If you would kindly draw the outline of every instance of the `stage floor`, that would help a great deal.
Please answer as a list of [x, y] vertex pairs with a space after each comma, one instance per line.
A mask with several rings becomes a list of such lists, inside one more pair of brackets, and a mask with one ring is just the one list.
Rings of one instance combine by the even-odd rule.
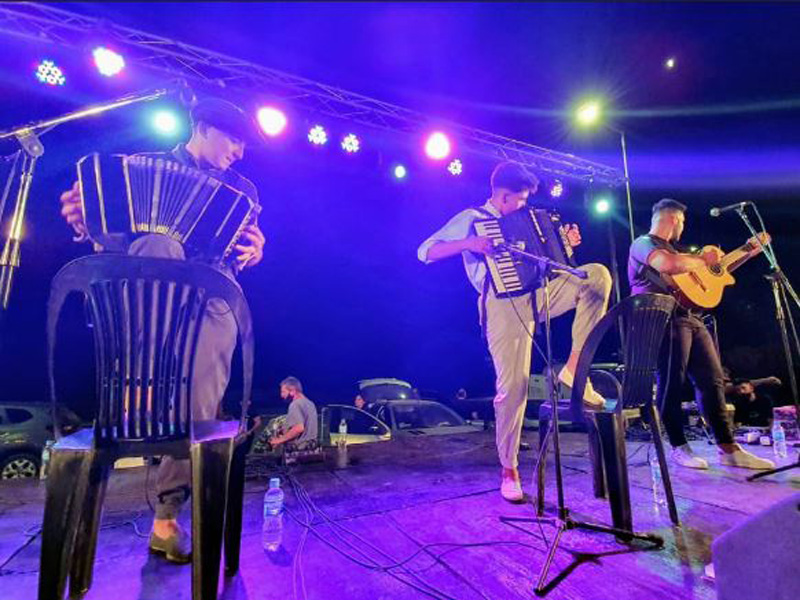
[[[282, 547], [270, 556], [261, 547], [262, 499], [270, 469], [246, 483], [241, 568], [239, 576], [220, 582], [220, 598], [232, 600], [290, 599], [392, 599], [441, 598], [509, 600], [534, 598], [532, 589], [547, 551], [543, 535], [551, 539], [554, 530], [548, 525], [502, 523], [501, 517], [532, 517], [531, 504], [513, 505], [504, 501], [498, 493], [499, 471], [491, 432], [464, 435], [414, 438], [350, 449], [351, 466], [338, 470], [324, 464], [291, 467], [291, 476], [301, 487], [293, 487], [283, 474], [287, 508]], [[621, 545], [608, 535], [571, 531], [565, 534], [550, 573], [556, 579], [548, 598], [593, 600], [715, 598], [714, 584], [704, 578], [704, 566], [710, 562], [710, 543], [716, 536], [800, 489], [800, 474], [792, 471], [751, 483], [745, 482], [746, 471], [716, 466], [707, 472], [671, 468], [683, 527], [673, 529], [665, 509], [655, 510], [646, 458], [650, 444], [628, 443], [635, 529], [663, 535], [667, 545], [659, 551]], [[153, 519], [145, 497], [145, 467], [115, 471], [110, 483], [96, 561], [94, 583], [86, 599], [141, 600], [181, 600], [190, 598], [190, 567], [170, 565], [148, 553], [146, 537]], [[0, 599], [28, 600], [36, 597], [44, 484], [38, 481], [0, 483]], [[592, 497], [585, 435], [563, 433], [566, 498], [577, 519], [610, 523], [607, 502]], [[522, 452], [522, 473], [526, 491], [530, 491], [534, 452]], [[692, 443], [701, 455], [712, 458], [716, 450], [704, 442]], [[555, 503], [553, 468], [549, 464], [548, 507]], [[300, 501], [305, 490], [318, 512]], [[756, 447], [755, 452], [769, 457], [771, 449]], [[534, 444], [536, 434], [526, 432], [525, 439]], [[303, 527], [313, 517], [313, 529]]]

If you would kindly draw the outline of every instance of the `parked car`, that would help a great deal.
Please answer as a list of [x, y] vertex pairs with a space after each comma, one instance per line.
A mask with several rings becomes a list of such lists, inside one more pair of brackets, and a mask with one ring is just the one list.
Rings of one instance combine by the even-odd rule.
[[[42, 452], [48, 440], [55, 439], [52, 418], [52, 409], [50, 403], [0, 402], [0, 479], [37, 478], [41, 462]], [[65, 433], [69, 433], [82, 425], [80, 418], [64, 407], [59, 407], [59, 420]]]
[[364, 408], [387, 425], [394, 435], [434, 435], [468, 433], [482, 430], [480, 428], [467, 423], [463, 418], [450, 408], [439, 402], [420, 399], [417, 390], [409, 383], [400, 379], [384, 378], [363, 380], [359, 382], [359, 393], [365, 402]]

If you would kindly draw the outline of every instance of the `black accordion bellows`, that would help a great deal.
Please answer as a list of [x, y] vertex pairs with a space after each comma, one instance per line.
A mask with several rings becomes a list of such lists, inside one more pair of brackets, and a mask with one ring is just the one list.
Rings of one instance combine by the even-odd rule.
[[77, 164], [83, 214], [90, 238], [103, 246], [118, 246], [120, 234], [125, 234], [128, 244], [136, 235], [150, 233], [163, 234], [181, 243], [190, 259], [197, 257], [212, 263], [221, 263], [228, 259], [244, 227], [252, 221], [260, 206], [243, 192], [199, 170], [164, 158], [145, 155], [103, 155], [92, 153], [80, 159]]

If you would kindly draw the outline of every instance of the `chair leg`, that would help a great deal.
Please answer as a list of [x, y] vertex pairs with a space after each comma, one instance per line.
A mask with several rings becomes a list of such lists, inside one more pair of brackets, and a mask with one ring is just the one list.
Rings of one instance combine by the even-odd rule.
[[652, 435], [657, 455], [669, 511], [671, 521], [675, 526], [680, 525], [680, 521], [672, 487], [668, 467], [663, 441], [660, 417], [654, 404], [650, 403], [648, 409], [650, 414]]
[[596, 422], [590, 417], [586, 419], [588, 428], [589, 457], [592, 467], [593, 490], [595, 498], [605, 498], [607, 494], [605, 478], [605, 471], [602, 460], [602, 449]]
[[85, 493], [88, 476], [87, 462], [87, 452], [78, 450], [65, 450], [59, 449], [52, 452], [48, 477], [42, 529], [38, 596], [39, 600], [62, 600], [66, 586], [80, 514], [80, 502]]
[[607, 482], [609, 502], [612, 516], [612, 523], [615, 528], [629, 531], [633, 529], [629, 482], [627, 467], [627, 457], [622, 420], [622, 416], [617, 413], [598, 413], [595, 417], [597, 424]]
[[225, 568], [225, 575], [230, 577], [236, 574], [239, 568], [240, 549], [242, 525], [243, 501], [245, 477], [245, 466], [248, 447], [247, 443], [240, 443], [234, 448], [229, 481], [224, 540]]
[[545, 497], [545, 486], [546, 466], [548, 445], [548, 436], [551, 420], [539, 417], [539, 450], [537, 476], [537, 515], [541, 517], [544, 513]]
[[216, 600], [222, 547], [227, 495], [233, 440], [229, 439], [220, 439], [193, 443], [191, 449], [192, 478], [192, 600]]
[[102, 511], [110, 470], [112, 457], [101, 451], [91, 451], [88, 456], [86, 468], [88, 473], [88, 479], [85, 494], [80, 505], [75, 506], [80, 512], [70, 574], [70, 594], [74, 596], [84, 593], [91, 587], [98, 535], [102, 515]]

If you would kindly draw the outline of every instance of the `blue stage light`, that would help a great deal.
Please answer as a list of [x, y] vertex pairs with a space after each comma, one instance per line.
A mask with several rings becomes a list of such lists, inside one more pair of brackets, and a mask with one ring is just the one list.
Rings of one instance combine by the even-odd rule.
[[342, 141], [342, 148], [347, 152], [352, 154], [358, 152], [360, 149], [360, 141], [358, 137], [354, 134], [348, 134]]
[[93, 50], [93, 56], [95, 65], [100, 73], [105, 76], [110, 77], [114, 76], [120, 73], [125, 66], [124, 58], [116, 52], [104, 47], [98, 47]]
[[51, 60], [45, 59], [39, 63], [35, 74], [38, 80], [43, 83], [54, 86], [58, 85], [60, 86], [65, 84], [66, 79], [61, 69]]
[[326, 144], [328, 140], [328, 136], [326, 130], [320, 125], [316, 125], [310, 130], [308, 135], [308, 139], [312, 144], [320, 146]]
[[401, 164], [399, 164], [394, 167], [393, 172], [395, 178], [400, 179], [404, 179], [407, 175], [407, 170], [405, 166]]
[[153, 114], [152, 124], [156, 132], [162, 135], [170, 136], [176, 134], [179, 128], [180, 123], [178, 117], [173, 112], [166, 110], [160, 110]]

